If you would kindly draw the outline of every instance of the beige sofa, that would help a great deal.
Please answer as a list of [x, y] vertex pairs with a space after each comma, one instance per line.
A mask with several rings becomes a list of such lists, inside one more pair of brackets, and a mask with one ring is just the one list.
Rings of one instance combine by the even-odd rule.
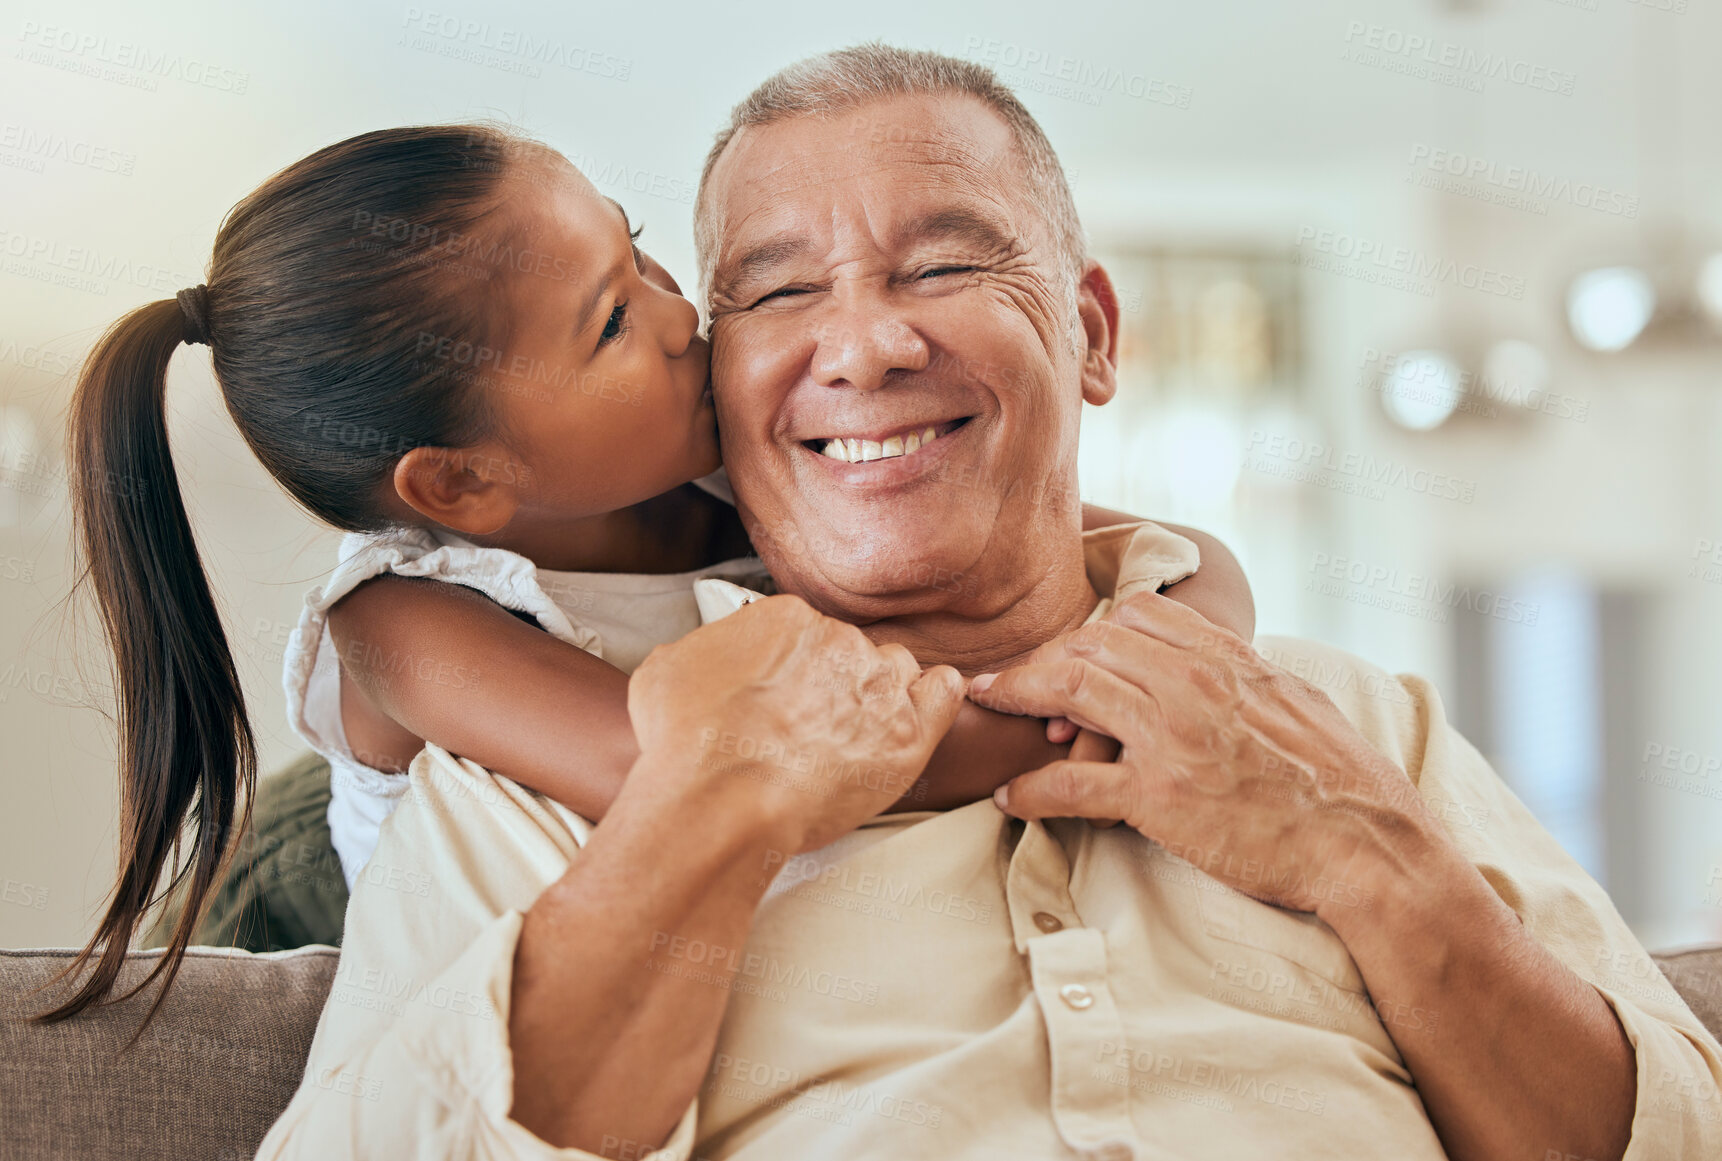
[[[17, 1019], [46, 1005], [53, 991], [30, 995], [57, 973], [72, 953], [58, 950], [0, 951], [0, 1154], [0, 1161], [45, 1158], [141, 1161], [232, 1161], [251, 1157], [260, 1139], [296, 1089], [321, 1007], [333, 981], [340, 953], [332, 947], [314, 947], [263, 954], [208, 948], [194, 948], [158, 1017], [130, 1049], [125, 1046], [148, 1002], [147, 994], [55, 1026], [40, 1026]], [[1722, 950], [1721, 946], [1656, 956], [1660, 966], [1707, 1027], [1722, 1036]], [[159, 952], [134, 952], [121, 982], [140, 979]]]

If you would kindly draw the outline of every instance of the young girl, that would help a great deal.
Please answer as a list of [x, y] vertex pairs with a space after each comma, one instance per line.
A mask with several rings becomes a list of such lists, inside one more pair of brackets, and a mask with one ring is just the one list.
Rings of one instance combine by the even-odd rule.
[[[287, 687], [295, 725], [335, 766], [331, 823], [350, 882], [407, 783], [401, 772], [427, 738], [593, 818], [602, 817], [636, 755], [626, 709], [626, 675], [654, 647], [698, 626], [693, 580], [713, 576], [769, 584], [723, 491], [704, 340], [694, 306], [636, 244], [624, 213], [551, 149], [487, 126], [453, 126], [370, 132], [319, 151], [275, 176], [233, 210], [217, 235], [207, 284], [131, 312], [102, 338], [84, 367], [72, 409], [70, 437], [79, 543], [116, 658], [122, 792], [121, 859], [115, 896], [73, 970], [97, 964], [50, 1020], [75, 1014], [108, 993], [141, 914], [185, 879], [186, 905], [155, 974], [171, 980], [254, 785], [255, 751], [239, 680], [185, 512], [166, 439], [163, 396], [168, 363], [182, 342], [207, 344], [228, 411], [264, 467], [313, 515], [348, 532], [331, 583], [312, 593], [288, 657]], [[1056, 757], [1045, 722], [1000, 717], [969, 704], [909, 801], [917, 808], [979, 800], [1005, 779]], [[1236, 563], [1210, 539], [1196, 534], [1210, 568], [1167, 591], [1248, 638], [1254, 613]], [[190, 858], [179, 867], [176, 847], [190, 819]], [[1092, 526], [1129, 518], [1091, 511]]]

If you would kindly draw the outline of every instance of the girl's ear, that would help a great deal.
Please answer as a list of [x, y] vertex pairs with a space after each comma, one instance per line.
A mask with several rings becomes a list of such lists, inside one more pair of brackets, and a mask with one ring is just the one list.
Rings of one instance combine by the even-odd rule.
[[491, 535], [506, 526], [519, 508], [521, 487], [527, 482], [527, 468], [498, 445], [489, 442], [470, 448], [415, 447], [402, 456], [393, 473], [393, 486], [399, 498], [416, 512], [439, 525], [470, 535]]

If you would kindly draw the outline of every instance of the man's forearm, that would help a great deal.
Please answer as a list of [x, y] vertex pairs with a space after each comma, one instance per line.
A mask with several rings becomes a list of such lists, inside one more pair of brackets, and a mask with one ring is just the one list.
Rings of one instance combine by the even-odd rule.
[[1608, 1002], [1531, 937], [1517, 916], [1429, 819], [1400, 820], [1361, 844], [1356, 879], [1377, 901], [1367, 910], [1337, 906], [1321, 913], [1355, 958], [1385, 1026], [1411, 1072], [1432, 1123], [1454, 1161], [1569, 1155], [1604, 1161], [1620, 1158], [1630, 1137], [1636, 1094], [1634, 1051]]
[[508, 1026], [514, 1067], [514, 1119], [552, 1144], [598, 1151], [607, 1144], [635, 1156], [661, 1145], [701, 1086], [727, 1003], [731, 956], [707, 955], [694, 973], [675, 951], [698, 939], [708, 948], [741, 948], [769, 877], [764, 870], [771, 839], [731, 825], [698, 803], [658, 794], [651, 779], [631, 779], [608, 817], [564, 876], [544, 892], [526, 916], [515, 959]]

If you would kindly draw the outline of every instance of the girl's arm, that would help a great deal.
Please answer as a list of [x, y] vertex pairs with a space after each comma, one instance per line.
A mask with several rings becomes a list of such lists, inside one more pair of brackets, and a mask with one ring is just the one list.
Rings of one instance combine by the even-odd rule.
[[[330, 609], [329, 625], [341, 662], [343, 724], [349, 745], [359, 760], [378, 769], [404, 771], [427, 740], [556, 800], [589, 819], [602, 819], [639, 754], [627, 709], [628, 676], [607, 663], [544, 632], [476, 591], [442, 581], [382, 575], [364, 583]], [[899, 810], [944, 809], [985, 798], [996, 784], [1065, 756], [1069, 747], [1047, 742], [1043, 720], [1000, 714], [965, 701], [958, 719], [959, 740], [941, 742], [926, 776], [896, 805]]]
[[[448, 582], [383, 575], [361, 585], [330, 610], [329, 627], [341, 660], [342, 710], [348, 743], [360, 761], [383, 770], [404, 770], [427, 740], [556, 800], [589, 819], [602, 819], [639, 753], [627, 709], [627, 676], [607, 663], [554, 637], [475, 591]], [[965, 701], [956, 724], [941, 743], [921, 780], [894, 809], [948, 809], [988, 797], [997, 785], [1065, 756], [1069, 746], [1048, 741], [1043, 719], [999, 714]], [[1220, 542], [1197, 530], [1165, 525], [1197, 542], [1204, 565], [1198, 573], [1164, 592], [1246, 639], [1253, 637], [1254, 605], [1238, 562]], [[1087, 507], [1087, 528], [1132, 521], [1137, 518]]]
[[379, 769], [404, 771], [427, 740], [554, 799], [589, 819], [602, 818], [639, 754], [627, 709], [628, 675], [585, 651], [559, 640], [475, 590], [442, 581], [386, 575], [368, 580], [331, 608], [328, 625], [340, 658], [343, 722], [349, 745], [361, 762]]

